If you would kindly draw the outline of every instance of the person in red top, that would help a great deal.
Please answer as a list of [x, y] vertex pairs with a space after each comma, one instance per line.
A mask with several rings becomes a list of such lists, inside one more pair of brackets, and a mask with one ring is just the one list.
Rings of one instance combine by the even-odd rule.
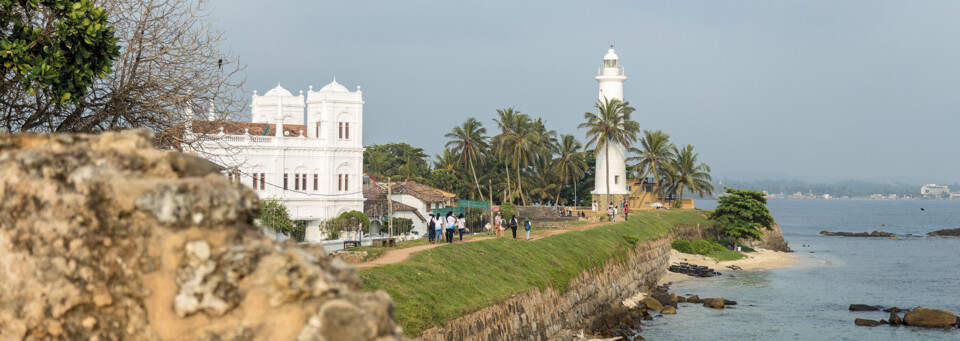
[[628, 219], [629, 210], [629, 206], [626, 202], [624, 205], [624, 220], [627, 221]]

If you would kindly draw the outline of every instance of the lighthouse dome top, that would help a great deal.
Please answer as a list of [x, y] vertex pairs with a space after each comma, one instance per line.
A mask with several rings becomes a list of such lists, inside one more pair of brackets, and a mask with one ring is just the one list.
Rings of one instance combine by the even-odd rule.
[[345, 92], [349, 92], [349, 90], [344, 86], [340, 84], [334, 78], [333, 82], [330, 83], [326, 85], [320, 89], [321, 92], [326, 91]]
[[617, 60], [619, 59], [617, 54], [615, 53], [613, 48], [610, 48], [603, 58], [605, 60]]
[[285, 89], [278, 83], [278, 85], [274, 88], [268, 91], [264, 96], [293, 96], [289, 91]]

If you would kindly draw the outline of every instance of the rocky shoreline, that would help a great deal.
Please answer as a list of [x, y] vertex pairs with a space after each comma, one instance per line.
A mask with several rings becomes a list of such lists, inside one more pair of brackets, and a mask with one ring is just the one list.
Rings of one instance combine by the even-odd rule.
[[895, 234], [888, 232], [881, 231], [865, 232], [833, 232], [824, 230], [820, 232], [821, 235], [832, 236], [857, 237], [875, 237], [886, 238], [895, 237]]
[[[917, 307], [913, 309], [902, 309], [895, 307], [885, 308], [877, 305], [851, 304], [848, 310], [857, 312], [878, 311], [885, 313], [890, 313], [888, 319], [872, 320], [873, 319], [856, 318], [853, 323], [858, 326], [874, 327], [883, 324], [891, 326], [907, 326], [927, 328], [942, 328], [948, 330], [952, 330], [960, 328], [960, 318], [950, 310], [941, 310], [925, 307]], [[905, 312], [902, 319], [898, 314], [899, 312]]]
[[661, 318], [665, 315], [676, 315], [679, 308], [695, 308], [696, 305], [700, 305], [704, 308], [717, 309], [724, 309], [738, 304], [737, 302], [719, 297], [701, 299], [698, 295], [678, 296], [670, 291], [670, 285], [666, 284], [652, 287], [650, 294], [641, 294], [626, 301], [621, 305], [617, 304], [608, 311], [603, 313], [575, 339], [582, 340], [645, 340], [641, 334], [646, 321], [651, 321], [655, 318]]

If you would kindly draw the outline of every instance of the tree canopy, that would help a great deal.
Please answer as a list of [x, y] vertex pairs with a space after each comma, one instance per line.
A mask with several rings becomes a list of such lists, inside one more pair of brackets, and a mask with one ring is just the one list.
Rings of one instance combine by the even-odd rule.
[[709, 218], [720, 225], [719, 233], [736, 238], [738, 243], [740, 239], [762, 239], [763, 233], [760, 228], [771, 229], [775, 222], [766, 206], [766, 199], [763, 193], [749, 190], [741, 190], [729, 188], [725, 188], [727, 195], [720, 197], [718, 206]]
[[109, 13], [89, 0], [5, 0], [0, 2], [0, 63], [3, 67], [0, 89], [3, 93], [25, 89], [30, 96], [46, 98], [52, 103], [80, 102], [95, 80], [112, 72], [112, 60], [119, 55], [118, 39], [114, 37], [114, 27], [106, 21]]

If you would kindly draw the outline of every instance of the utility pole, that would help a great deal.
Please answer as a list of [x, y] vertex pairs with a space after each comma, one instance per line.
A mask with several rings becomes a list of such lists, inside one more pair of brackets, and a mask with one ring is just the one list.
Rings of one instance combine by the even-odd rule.
[[392, 188], [391, 186], [392, 182], [388, 177], [387, 190], [388, 188], [388, 195], [387, 199], [389, 216], [388, 214], [388, 236], [393, 238], [393, 216], [392, 193]]
[[493, 195], [492, 188], [492, 179], [488, 179], [489, 183], [488, 184], [488, 191], [490, 198], [490, 213], [491, 217], [489, 221], [491, 227], [495, 228], [494, 216], [493, 207], [493, 202], [492, 193]]

